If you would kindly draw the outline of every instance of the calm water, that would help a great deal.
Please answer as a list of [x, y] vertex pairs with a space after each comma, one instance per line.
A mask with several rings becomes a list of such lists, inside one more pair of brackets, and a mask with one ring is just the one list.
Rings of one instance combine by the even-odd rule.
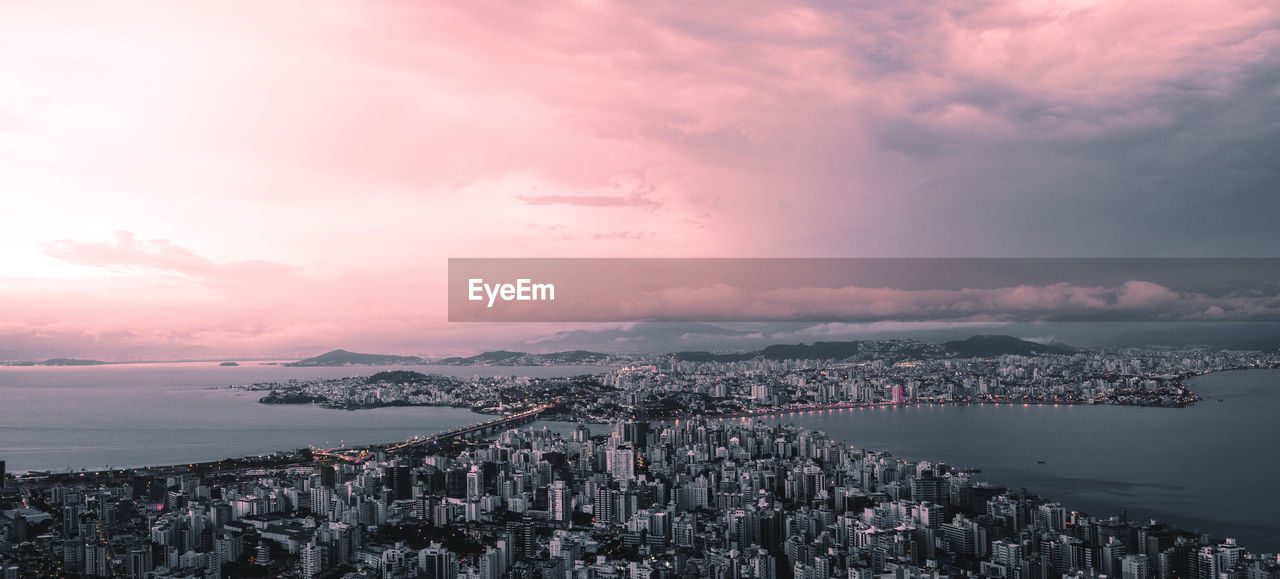
[[[1280, 371], [1223, 372], [1196, 378], [1190, 384], [1205, 400], [1189, 409], [1168, 409], [1101, 406], [930, 406], [804, 414], [773, 418], [824, 431], [838, 440], [907, 457], [982, 469], [979, 480], [1030, 491], [1062, 502], [1069, 508], [1108, 516], [1127, 508], [1132, 519], [1154, 517], [1187, 528], [1236, 537], [1253, 551], [1280, 551], [1280, 503], [1274, 495], [1280, 471], [1276, 444], [1280, 437]], [[292, 368], [249, 363], [235, 368], [206, 363], [145, 364], [80, 367], [0, 367], [0, 460], [7, 460], [11, 471], [166, 464], [244, 456], [313, 445], [362, 444], [400, 440], [483, 420], [483, 416], [455, 408], [407, 407], [344, 411], [302, 405], [263, 405], [255, 402], [261, 394], [211, 387], [258, 382], [371, 374], [384, 368]], [[524, 375], [543, 378], [605, 370], [587, 367], [422, 367], [417, 370], [460, 376]], [[563, 423], [538, 422], [560, 431], [573, 427]]]
[[[364, 444], [401, 440], [484, 420], [485, 416], [464, 409], [441, 407], [396, 407], [351, 411], [325, 409], [310, 405], [267, 405], [256, 403], [263, 393], [213, 387], [260, 382], [370, 375], [387, 367], [296, 368], [244, 362], [238, 367], [225, 367], [207, 363], [130, 364], [74, 367], [0, 367], [0, 460], [6, 460], [9, 472], [171, 464], [254, 455], [315, 445]], [[395, 366], [404, 369], [466, 377], [511, 375], [549, 377], [605, 371], [597, 367], [495, 367]]]
[[941, 406], [851, 410], [774, 418], [814, 429], [863, 448], [889, 450], [895, 455], [983, 469], [975, 478], [1014, 489], [1021, 488], [1063, 502], [1067, 508], [1102, 515], [1116, 514], [1127, 508], [1131, 519], [1156, 518], [1187, 529], [1199, 529], [1216, 537], [1233, 536], [1253, 551], [1280, 551], [1280, 502], [1275, 495], [1280, 476], [1280, 370], [1260, 370], [1215, 373], [1195, 378], [1189, 384], [1204, 400], [1190, 408], [1176, 409], [1099, 406]]

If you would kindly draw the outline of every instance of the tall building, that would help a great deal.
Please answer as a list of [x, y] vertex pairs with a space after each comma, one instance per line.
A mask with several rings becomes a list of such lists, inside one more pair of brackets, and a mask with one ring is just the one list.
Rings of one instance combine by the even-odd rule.
[[432, 543], [427, 547], [419, 552], [418, 566], [424, 577], [428, 579], [454, 579], [458, 574], [458, 568], [456, 556], [445, 548], [439, 543]]
[[549, 510], [550, 517], [554, 520], [567, 523], [570, 522], [573, 510], [572, 499], [568, 488], [564, 481], [558, 481], [552, 483], [549, 493]]
[[634, 478], [635, 453], [632, 448], [623, 446], [608, 451], [606, 455], [606, 467], [609, 473], [616, 479], [628, 480]]
[[477, 501], [484, 495], [483, 490], [483, 485], [482, 474], [478, 465], [473, 465], [466, 476], [466, 494], [467, 500], [472, 502]]
[[1136, 554], [1138, 555], [1127, 555], [1122, 560], [1122, 575], [1123, 579], [1146, 579], [1149, 575], [1149, 560], [1147, 555]]
[[392, 499], [412, 499], [412, 468], [404, 464], [395, 464], [389, 468], [386, 483], [391, 492]]
[[321, 548], [313, 539], [302, 547], [299, 554], [303, 576], [308, 578], [316, 576], [322, 572], [322, 565]]
[[150, 548], [144, 549], [140, 548], [130, 550], [126, 562], [126, 576], [131, 579], [142, 579], [147, 573], [153, 569], [152, 560], [152, 552]]
[[505, 566], [500, 552], [496, 549], [492, 547], [488, 547], [480, 557], [478, 568], [480, 579], [500, 579], [505, 572]]
[[108, 553], [108, 549], [107, 545], [101, 542], [95, 541], [84, 544], [84, 557], [83, 561], [84, 569], [84, 575], [91, 577], [96, 576], [109, 576], [110, 572], [107, 567]]
[[595, 493], [593, 505], [593, 513], [595, 524], [610, 525], [617, 522], [616, 509], [617, 498], [619, 494], [617, 490], [604, 488], [598, 488]]

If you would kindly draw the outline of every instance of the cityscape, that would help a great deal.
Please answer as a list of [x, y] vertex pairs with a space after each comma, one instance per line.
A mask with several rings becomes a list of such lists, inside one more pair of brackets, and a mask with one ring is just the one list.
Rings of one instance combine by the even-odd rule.
[[[726, 578], [1051, 577], [1280, 577], [1280, 559], [1225, 536], [1180, 529], [1156, 520], [1130, 520], [1125, 513], [1087, 513], [1029, 491], [989, 485], [972, 466], [910, 459], [765, 417], [829, 410], [934, 404], [1105, 405], [1180, 407], [1205, 403], [1182, 380], [1211, 372], [1280, 367], [1280, 354], [1198, 348], [1132, 348], [970, 358], [940, 357], [924, 343], [890, 341], [858, 344], [860, 355], [828, 360], [716, 360], [705, 353], [637, 356], [608, 372], [563, 379], [507, 377], [461, 379], [397, 369], [353, 378], [234, 386], [263, 393], [261, 404], [308, 404], [357, 412], [384, 405], [461, 405], [479, 412], [476, 424], [405, 441], [363, 447], [298, 449], [225, 461], [90, 472], [33, 472], [7, 476], [0, 497], [0, 570], [10, 577], [261, 577], [602, 578], [722, 577]], [[535, 419], [554, 420], [557, 428], [519, 426]]]
[[631, 2], [617, 0], [222, 2], [105, 2], [0, 2], [0, 575], [0, 579], [1067, 579], [1280, 579], [1280, 110], [1280, 0], [995, 0]]

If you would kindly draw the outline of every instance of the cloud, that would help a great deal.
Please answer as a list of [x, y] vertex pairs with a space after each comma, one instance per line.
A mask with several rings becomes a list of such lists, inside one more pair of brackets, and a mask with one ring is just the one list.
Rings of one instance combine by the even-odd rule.
[[640, 195], [625, 196], [577, 195], [517, 195], [516, 199], [531, 205], [572, 205], [590, 207], [632, 207], [650, 209], [654, 209], [661, 206], [661, 203]]
[[[0, 33], [17, 58], [0, 58], [0, 75], [11, 89], [0, 91], [0, 190], [6, 191], [5, 276], [36, 280], [6, 283], [3, 321], [31, 324], [32, 330], [204, 344], [316, 343], [357, 324], [414, 342], [425, 328], [442, 332], [443, 261], [451, 256], [728, 257], [863, 256], [1270, 256], [1279, 252], [1273, 215], [1280, 214], [1280, 114], [1280, 4], [1266, 0], [1228, 2], [927, 0], [866, 4], [801, 1], [721, 3], [529, 2], [405, 3], [374, 0], [293, 10], [228, 3], [82, 7], [73, 17], [47, 3], [5, 5]], [[770, 296], [702, 286], [670, 296], [671, 306], [804, 314], [805, 304], [845, 300], [859, 316], [899, 316], [918, 307], [955, 317], [998, 316], [996, 305], [1018, 312], [1172, 311], [1185, 318], [1214, 319], [1269, 314], [1272, 303], [1245, 295], [1229, 300], [1137, 285], [1126, 288], [1011, 286], [1001, 294], [907, 295], [872, 289]], [[436, 326], [396, 318], [397, 311], [434, 319]]]
[[[574, 293], [571, 286], [561, 293], [576, 296], [567, 301], [497, 314], [491, 319], [581, 322], [615, 322], [636, 320], [750, 322], [824, 321], [835, 322], [903, 322], [996, 324], [1018, 322], [1055, 322], [1222, 321], [1251, 322], [1280, 320], [1280, 296], [1250, 292], [1213, 295], [1189, 291], [1177, 292], [1155, 283], [1133, 280], [1114, 286], [1090, 286], [1065, 283], [984, 288], [940, 289], [905, 289], [863, 286], [754, 288], [722, 283], [695, 286], [681, 285], [652, 290], [615, 290]], [[801, 330], [805, 335], [830, 331], [843, 332], [849, 328], [840, 324], [815, 326]]]
[[175, 246], [165, 239], [138, 240], [132, 232], [120, 231], [115, 234], [115, 242], [85, 242], [67, 239], [58, 240], [45, 245], [44, 251], [48, 256], [79, 265], [109, 268], [141, 268], [192, 274], [204, 274], [216, 268], [214, 263], [197, 255], [189, 249]]
[[67, 239], [58, 240], [44, 245], [45, 254], [68, 263], [99, 268], [122, 270], [147, 270], [165, 273], [175, 273], [201, 277], [214, 277], [242, 280], [248, 278], [264, 276], [274, 278], [296, 272], [295, 268], [281, 264], [258, 260], [218, 263], [201, 256], [191, 249], [174, 245], [167, 239], [141, 240], [130, 231], [117, 231], [114, 242], [86, 242]]

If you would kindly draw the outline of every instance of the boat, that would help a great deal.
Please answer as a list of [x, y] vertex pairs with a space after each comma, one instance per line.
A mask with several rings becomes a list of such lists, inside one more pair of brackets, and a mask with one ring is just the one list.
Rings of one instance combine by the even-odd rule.
[[1044, 459], [1040, 459], [1036, 462], [1039, 464], [1044, 464], [1046, 461]]

